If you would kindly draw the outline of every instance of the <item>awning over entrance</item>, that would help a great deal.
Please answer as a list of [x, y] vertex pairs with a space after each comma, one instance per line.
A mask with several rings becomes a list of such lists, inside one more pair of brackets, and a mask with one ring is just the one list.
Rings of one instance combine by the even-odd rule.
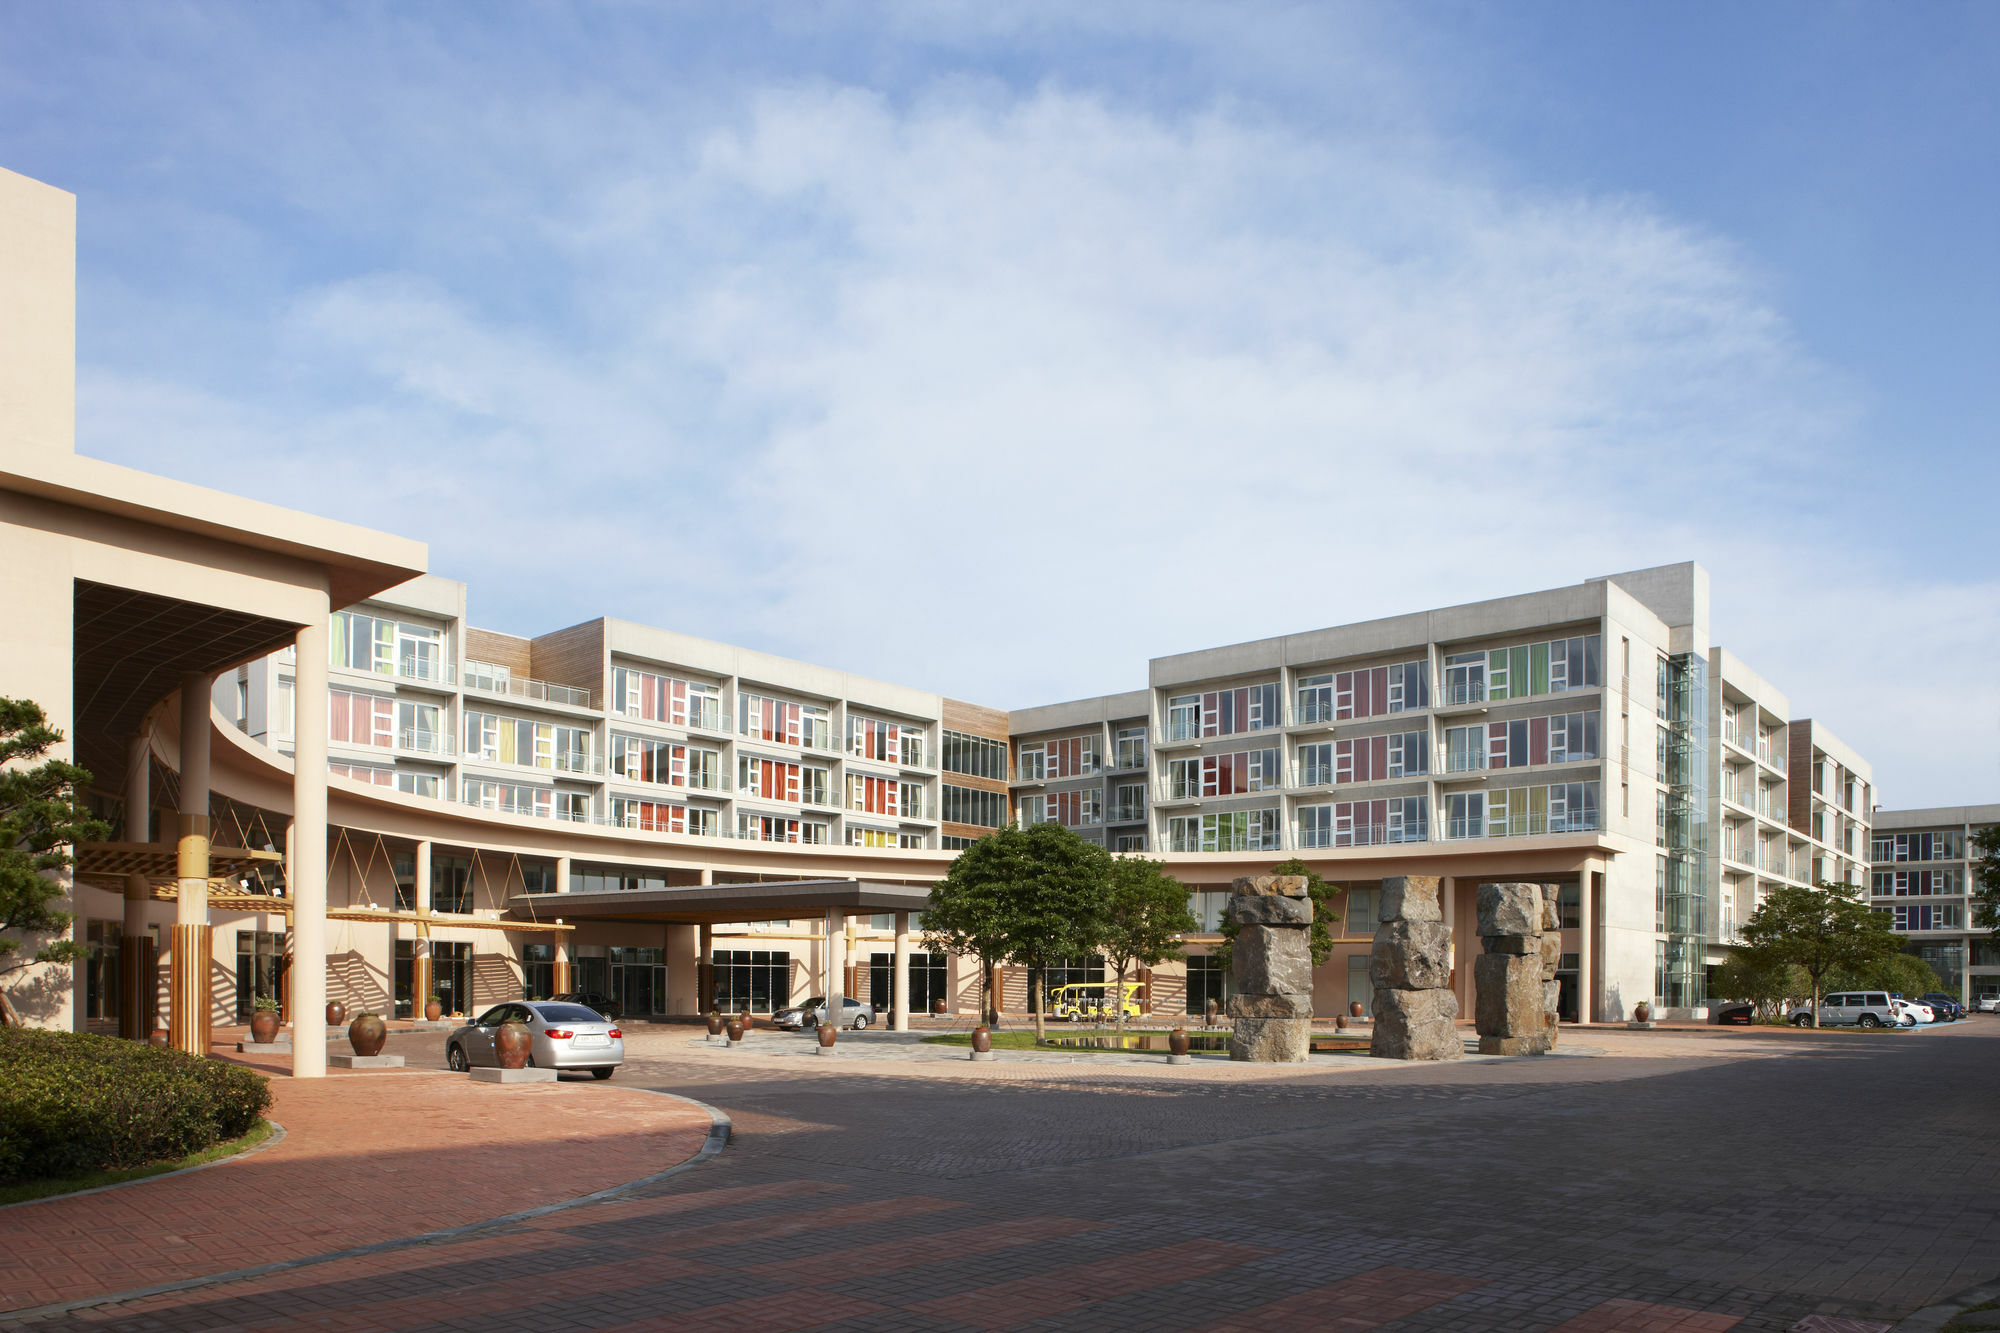
[[840, 879], [683, 886], [673, 888], [553, 894], [515, 895], [508, 900], [509, 914], [518, 919], [542, 920], [716, 924], [822, 915], [831, 908], [853, 915], [924, 910], [928, 903], [927, 886]]

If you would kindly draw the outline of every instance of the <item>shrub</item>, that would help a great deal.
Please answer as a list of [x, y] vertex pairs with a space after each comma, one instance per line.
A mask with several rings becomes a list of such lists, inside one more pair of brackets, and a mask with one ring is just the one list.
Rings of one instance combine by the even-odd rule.
[[0, 1027], [0, 1183], [126, 1168], [182, 1157], [247, 1132], [271, 1103], [267, 1080], [248, 1068], [111, 1037]]

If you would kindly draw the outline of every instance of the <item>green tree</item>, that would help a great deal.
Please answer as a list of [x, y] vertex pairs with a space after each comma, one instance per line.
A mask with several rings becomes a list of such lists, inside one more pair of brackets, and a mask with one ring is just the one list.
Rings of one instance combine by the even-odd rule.
[[[0, 977], [38, 963], [70, 963], [82, 958], [84, 950], [74, 939], [50, 939], [22, 957], [26, 941], [8, 935], [61, 935], [69, 926], [73, 917], [55, 906], [64, 894], [57, 875], [74, 863], [69, 849], [77, 842], [107, 839], [110, 826], [94, 818], [76, 796], [92, 777], [81, 767], [42, 756], [64, 739], [61, 732], [48, 726], [45, 712], [33, 701], [0, 698]], [[0, 1022], [19, 1023], [4, 991], [0, 991]]]
[[1120, 1047], [1125, 1028], [1124, 986], [1127, 973], [1134, 967], [1153, 967], [1178, 953], [1182, 936], [1194, 931], [1198, 924], [1188, 908], [1186, 886], [1166, 873], [1161, 862], [1135, 857], [1113, 858], [1106, 906], [1095, 944], [1115, 973], [1113, 1000]]
[[[926, 946], [980, 958], [986, 1015], [996, 1020], [999, 998], [991, 994], [991, 973], [997, 962], [1013, 962], [1041, 974], [1065, 956], [1089, 951], [1100, 936], [1110, 882], [1110, 854], [1060, 825], [1044, 822], [1024, 829], [1014, 824], [975, 842], [955, 859], [947, 877], [933, 886], [924, 919]], [[1045, 1035], [1045, 979], [1035, 1005], [1037, 1037]]]
[[1907, 952], [1896, 952], [1859, 967], [1837, 969], [1828, 977], [1828, 991], [1859, 989], [1885, 990], [1912, 1000], [1926, 993], [1945, 991], [1944, 983], [1935, 970], [1918, 956]]
[[1739, 932], [1747, 945], [1800, 968], [1809, 982], [1814, 1026], [1827, 979], [1837, 972], [1854, 972], [1877, 964], [1901, 950], [1907, 940], [1884, 926], [1883, 917], [1869, 907], [1852, 885], [1822, 882], [1811, 888], [1788, 886], [1771, 890]]
[[1974, 928], [1991, 930], [1994, 940], [2000, 941], [2000, 825], [1994, 825], [1974, 834], [1971, 841], [1973, 854], [1968, 867], [1971, 880], [1969, 888], [1974, 898], [1971, 921]]
[[1724, 963], [1718, 967], [1710, 987], [1710, 996], [1747, 1001], [1754, 1006], [1762, 1018], [1781, 1017], [1785, 1001], [1804, 992], [1809, 983], [1803, 973], [1792, 963], [1768, 948], [1738, 946], [1730, 949]]
[[[1330, 927], [1342, 919], [1340, 914], [1333, 911], [1330, 904], [1336, 891], [1300, 859], [1291, 858], [1272, 867], [1270, 873], [1277, 875], [1301, 875], [1307, 878], [1309, 895], [1314, 905], [1314, 919], [1310, 929], [1309, 944], [1313, 967], [1321, 965], [1333, 950], [1334, 940]], [[1211, 951], [1225, 975], [1233, 971], [1233, 945], [1241, 926], [1225, 916], [1219, 927], [1223, 942]]]

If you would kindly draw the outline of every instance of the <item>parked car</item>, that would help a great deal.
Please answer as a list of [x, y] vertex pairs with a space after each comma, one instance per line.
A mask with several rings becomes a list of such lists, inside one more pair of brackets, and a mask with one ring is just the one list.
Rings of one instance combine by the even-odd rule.
[[1928, 1006], [1893, 995], [1889, 998], [1891, 1006], [1904, 1026], [1914, 1027], [1920, 1024], [1929, 1024], [1938, 1021], [1937, 1012]]
[[574, 991], [551, 996], [548, 1002], [577, 1004], [593, 1009], [606, 1018], [616, 1020], [622, 1018], [622, 1006], [610, 997], [597, 993]]
[[[1050, 1015], [1055, 1018], [1078, 1022], [1090, 1019], [1111, 1019], [1115, 1016], [1110, 997], [1113, 982], [1065, 984], [1049, 994]], [[1138, 983], [1125, 983], [1123, 1008], [1127, 1017], [1136, 1018], [1142, 1013], [1137, 998], [1140, 989]]]
[[1957, 1000], [1945, 994], [1933, 992], [1918, 997], [1919, 1002], [1926, 1004], [1938, 1012], [1940, 1021], [1957, 1021], [1965, 1016], [1967, 1011]]
[[1718, 1025], [1752, 1025], [1755, 1019], [1755, 1006], [1745, 1002], [1731, 1002], [1719, 1004], [1711, 1010], [1712, 1022]]
[[494, 1040], [502, 1023], [518, 1021], [528, 1027], [532, 1038], [529, 1065], [540, 1068], [589, 1070], [596, 1079], [608, 1079], [623, 1061], [622, 1031], [595, 1008], [568, 1002], [546, 1001], [516, 1001], [495, 1006], [469, 1023], [450, 1031], [445, 1042], [448, 1067], [462, 1071], [478, 1066], [493, 1067], [499, 1064]]
[[[799, 1030], [815, 1027], [827, 1018], [827, 1002], [825, 997], [812, 997], [795, 1006], [789, 1006], [774, 1013], [771, 1021], [778, 1027], [789, 1030]], [[840, 1026], [858, 1030], [866, 1029], [874, 1020], [875, 1015], [871, 1005], [843, 996], [842, 1001], [842, 1019]]]
[[1987, 1013], [2000, 1013], [2000, 993], [1984, 993], [1977, 997], [1974, 1006], [1978, 1012]]
[[[1900, 1025], [1902, 1021], [1886, 991], [1833, 992], [1822, 997], [1818, 1024], [1822, 1026], [1851, 1025], [1872, 1028]], [[1799, 1006], [1787, 1016], [1792, 1025], [1803, 1027], [1812, 1025], [1813, 1012], [1810, 1006]]]

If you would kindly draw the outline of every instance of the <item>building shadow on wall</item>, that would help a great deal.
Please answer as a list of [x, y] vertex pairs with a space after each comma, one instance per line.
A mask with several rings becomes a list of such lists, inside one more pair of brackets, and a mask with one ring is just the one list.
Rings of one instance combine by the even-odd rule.
[[366, 1011], [378, 1014], [389, 1014], [391, 1001], [385, 975], [370, 964], [361, 952], [351, 949], [341, 953], [328, 956], [328, 985], [329, 999], [342, 1001], [351, 1017]]
[[523, 984], [520, 974], [506, 955], [475, 953], [473, 958], [472, 979], [472, 1006], [476, 1008], [495, 1003], [523, 998]]

